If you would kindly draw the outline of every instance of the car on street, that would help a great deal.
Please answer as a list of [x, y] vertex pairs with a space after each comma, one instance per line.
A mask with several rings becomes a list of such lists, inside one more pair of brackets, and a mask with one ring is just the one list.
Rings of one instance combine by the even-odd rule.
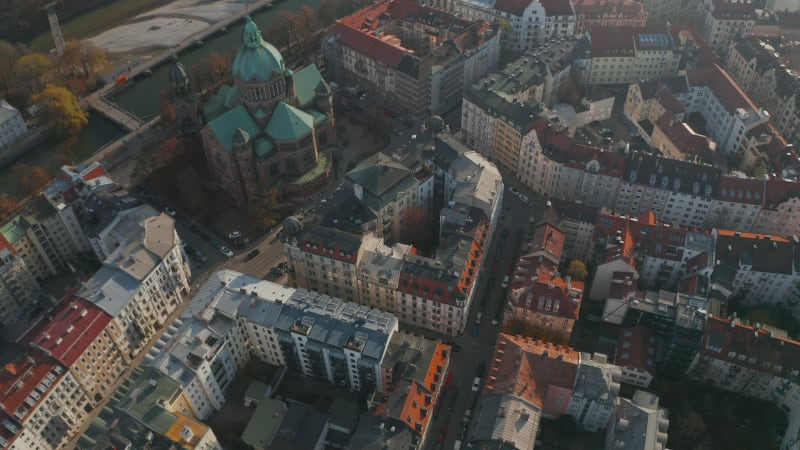
[[519, 195], [520, 200], [522, 200], [525, 204], [529, 203], [529, 198], [525, 195], [521, 193]]
[[198, 249], [194, 251], [194, 257], [198, 262], [202, 263], [206, 263], [208, 260], [207, 255], [206, 257], [205, 253]]
[[227, 234], [228, 239], [237, 239], [241, 237], [242, 235], [240, 231], [236, 230], [231, 232]]
[[219, 249], [220, 252], [229, 258], [234, 256], [234, 252], [229, 249], [228, 247], [224, 246], [220, 246]]
[[260, 250], [258, 249], [254, 249], [246, 255], [245, 260], [245, 261], [249, 261], [251, 260], [260, 254]]
[[509, 284], [510, 278], [508, 275], [504, 277], [501, 286], [501, 288], [507, 288]]
[[171, 206], [167, 206], [164, 208], [164, 212], [173, 217], [177, 216], [176, 215], [176, 211]]
[[480, 390], [480, 385], [481, 381], [480, 377], [475, 377], [473, 381], [472, 388], [472, 392], [478, 392], [479, 388]]
[[612, 130], [610, 128], [604, 127], [599, 130], [599, 134], [603, 137], [612, 137], [614, 134]]
[[517, 195], [520, 193], [518, 189], [514, 186], [510, 186], [509, 189], [509, 190], [512, 194]]
[[279, 266], [275, 266], [270, 269], [270, 274], [272, 274], [274, 276], [281, 276], [286, 272]]

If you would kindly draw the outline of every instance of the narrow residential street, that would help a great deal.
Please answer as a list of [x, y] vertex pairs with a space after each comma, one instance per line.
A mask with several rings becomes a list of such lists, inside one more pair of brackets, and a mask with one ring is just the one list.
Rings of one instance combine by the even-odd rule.
[[[453, 378], [439, 413], [431, 424], [426, 446], [428, 450], [443, 449], [452, 449], [457, 440], [464, 442], [480, 391], [472, 392], [473, 379], [478, 375], [479, 366], [483, 363], [487, 373], [495, 343], [502, 326], [502, 316], [494, 326], [492, 321], [498, 311], [505, 308], [505, 289], [501, 288], [503, 277], [512, 273], [524, 234], [528, 227], [543, 218], [545, 200], [516, 185], [512, 177], [504, 176], [505, 187], [502, 215], [494, 234], [491, 245], [486, 257], [483, 273], [478, 282], [465, 333], [455, 339], [458, 351], [453, 352], [450, 368]], [[530, 199], [527, 204], [507, 189], [513, 184]], [[473, 336], [473, 327], [479, 312], [482, 313], [477, 336]], [[438, 440], [442, 427], [446, 427], [445, 438], [440, 447]], [[485, 381], [486, 373], [481, 375], [481, 390]], [[487, 291], [487, 284], [492, 287]]]

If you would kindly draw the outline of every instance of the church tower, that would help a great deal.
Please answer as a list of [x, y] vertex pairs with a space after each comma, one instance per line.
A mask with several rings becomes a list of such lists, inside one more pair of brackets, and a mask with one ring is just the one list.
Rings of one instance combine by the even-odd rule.
[[171, 99], [175, 112], [176, 122], [181, 130], [193, 132], [197, 130], [197, 116], [199, 108], [199, 95], [191, 89], [190, 78], [188, 72], [185, 68], [178, 60], [177, 54], [172, 56], [173, 62], [168, 73], [171, 89]]

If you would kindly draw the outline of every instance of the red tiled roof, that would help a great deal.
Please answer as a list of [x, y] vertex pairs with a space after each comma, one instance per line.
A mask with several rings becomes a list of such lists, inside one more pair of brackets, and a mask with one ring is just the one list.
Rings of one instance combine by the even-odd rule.
[[639, 30], [631, 27], [619, 27], [609, 28], [604, 27], [600, 28], [593, 28], [590, 33], [591, 39], [591, 49], [592, 57], [619, 57], [626, 56], [633, 57], [635, 49], [634, 40], [634, 34]]
[[655, 340], [651, 335], [649, 328], [643, 324], [638, 326], [620, 329], [617, 352], [618, 357], [615, 363], [621, 366], [627, 366], [642, 369], [654, 374], [655, 366]]
[[706, 86], [712, 91], [715, 96], [730, 114], [734, 114], [738, 108], [748, 109], [751, 111], [758, 111], [759, 109], [736, 81], [717, 63], [711, 66], [697, 69], [687, 70], [687, 78], [688, 82], [691, 87]]
[[583, 282], [570, 280], [569, 283], [556, 272], [544, 265], [537, 266], [523, 262], [515, 271], [514, 279], [510, 286], [510, 299], [515, 306], [521, 308], [539, 312], [547, 315], [578, 320], [584, 286]]
[[569, 148], [564, 150], [563, 155], [554, 159], [559, 159], [563, 160], [565, 166], [582, 169], [580, 170], [585, 170], [587, 165], [592, 161], [596, 161], [600, 167], [597, 173], [615, 177], [621, 177], [624, 171], [625, 165], [625, 156], [613, 151], [609, 151], [594, 147], [587, 146], [579, 144], [575, 144]]
[[721, 20], [744, 20], [753, 19], [755, 16], [755, 7], [753, 3], [749, 2], [745, 2], [724, 0], [713, 0], [713, 10], [712, 14], [714, 18]]
[[713, 140], [703, 135], [696, 133], [688, 124], [675, 119], [673, 115], [669, 113], [664, 113], [660, 118], [656, 120], [655, 126], [659, 128], [668, 139], [685, 154], [702, 156], [705, 160], [712, 159], [716, 146]]
[[526, 8], [531, 4], [533, 0], [497, 0], [494, 6], [494, 9], [503, 12], [518, 16], [522, 16]]
[[530, 253], [536, 254], [540, 252], [544, 252], [550, 255], [557, 266], [561, 258], [565, 239], [564, 233], [556, 227], [549, 223], [544, 222], [535, 227], [533, 236], [531, 240], [531, 249]]
[[19, 411], [18, 420], [23, 421], [34, 407], [24, 401], [33, 393], [31, 400], [35, 401], [34, 406], [45, 392], [49, 390], [55, 379], [51, 380], [46, 379], [47, 375], [57, 366], [56, 362], [38, 352], [31, 352], [17, 361], [7, 364], [0, 372], [0, 403], [5, 411], [10, 414], [14, 414]]
[[643, 3], [637, 1], [627, 0], [576, 0], [574, 4], [577, 15], [589, 18], [603, 18], [609, 15], [616, 17], [635, 18], [647, 18], [647, 13]]
[[719, 63], [720, 59], [697, 30], [691, 27], [685, 26], [672, 26], [671, 29], [674, 38], [683, 45], [690, 43], [694, 43], [692, 50], [697, 67], [704, 67]]
[[545, 11], [545, 16], [574, 16], [574, 11], [570, 0], [539, 0], [543, 7]]
[[791, 372], [800, 370], [800, 342], [792, 339], [771, 336], [768, 330], [743, 324], [737, 320], [732, 323], [727, 318], [712, 317], [707, 320], [705, 332], [702, 339], [701, 353], [719, 360], [755, 369], [761, 372], [769, 373], [793, 379], [798, 376]]
[[75, 297], [66, 299], [49, 315], [50, 319], [44, 319], [26, 334], [23, 339], [35, 347], [41, 349], [66, 366], [70, 368], [88, 346], [103, 332], [112, 318], [108, 314], [91, 302], [81, 298]]
[[743, 178], [724, 176], [720, 180], [716, 197], [719, 200], [757, 205], [762, 203], [763, 182], [759, 180], [751, 178]]
[[[6, 239], [2, 233], [0, 233], [0, 252], [4, 249], [8, 249], [9, 250], [11, 254], [15, 255], [17, 254], [15, 249]], [[0, 261], [0, 267], [2, 267], [3, 263], [4, 262]]]
[[102, 176], [108, 176], [108, 174], [105, 170], [102, 165], [97, 165], [97, 166], [82, 176], [83, 180], [86, 182]]
[[404, 49], [386, 41], [379, 39], [374, 36], [349, 27], [341, 22], [337, 22], [329, 27], [328, 34], [337, 34], [343, 45], [371, 59], [373, 59], [389, 67], [394, 68], [398, 66], [404, 55]]
[[784, 274], [793, 274], [794, 258], [794, 244], [784, 237], [780, 236], [768, 235], [720, 229], [717, 233], [715, 257], [719, 261], [724, 261], [737, 266], [743, 261], [747, 261], [752, 267], [752, 271], [757, 272]]
[[779, 178], [771, 178], [766, 182], [765, 197], [765, 204], [769, 207], [775, 207], [779, 204], [782, 203], [791, 197], [800, 195], [800, 184], [796, 181], [786, 180]]
[[[577, 373], [580, 355], [575, 350], [545, 342], [533, 340], [529, 338], [501, 333], [498, 338], [489, 368], [483, 393], [484, 396], [499, 394], [514, 395], [542, 408], [544, 414], [558, 416], [566, 413]], [[557, 397], [561, 394], [565, 394], [559, 406], [553, 399], [548, 399], [548, 395]]]

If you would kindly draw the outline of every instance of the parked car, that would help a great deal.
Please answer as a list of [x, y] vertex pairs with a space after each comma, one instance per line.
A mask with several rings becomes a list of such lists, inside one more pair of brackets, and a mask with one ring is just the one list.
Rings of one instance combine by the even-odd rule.
[[176, 211], [171, 206], [167, 206], [164, 208], [164, 212], [173, 217], [177, 216], [176, 215]]
[[270, 273], [274, 276], [282, 276], [285, 272], [281, 267], [277, 266], [270, 268]]
[[234, 256], [234, 252], [229, 249], [228, 247], [224, 246], [220, 246], [219, 249], [220, 252], [229, 258]]
[[237, 230], [228, 233], [227, 238], [230, 239], [237, 239], [241, 237], [241, 232]]
[[515, 195], [519, 195], [520, 192], [519, 191], [515, 186], [511, 186], [508, 188], [511, 193]]
[[480, 385], [481, 381], [480, 377], [475, 377], [473, 381], [472, 388], [472, 392], [478, 392], [479, 388], [480, 390]]
[[206, 263], [208, 260], [207, 256], [202, 251], [198, 249], [199, 250], [195, 250], [194, 255], [195, 259], [199, 262], [202, 263]]
[[529, 203], [529, 198], [525, 195], [521, 193], [520, 192], [519, 197], [525, 204]]
[[501, 288], [505, 288], [508, 287], [510, 279], [510, 277], [509, 276], [505, 276], [501, 285]]

